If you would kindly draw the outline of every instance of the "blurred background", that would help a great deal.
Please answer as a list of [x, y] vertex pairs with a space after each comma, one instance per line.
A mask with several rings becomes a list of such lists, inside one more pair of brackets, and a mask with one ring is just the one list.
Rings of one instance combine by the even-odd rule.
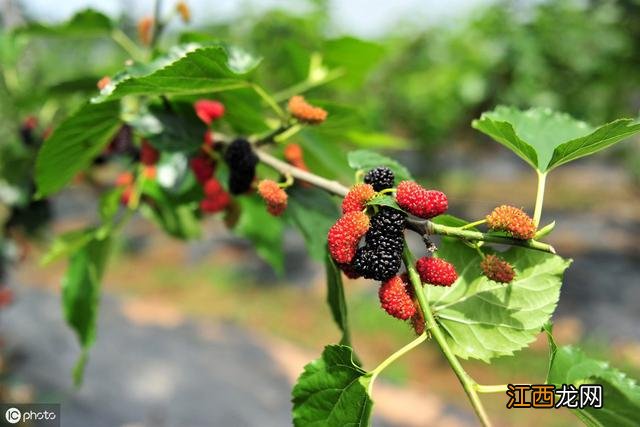
[[[137, 39], [137, 21], [154, 13], [154, 1], [1, 1], [0, 51], [0, 224], [4, 224], [0, 245], [3, 254], [0, 303], [1, 402], [61, 402], [64, 426], [266, 426], [290, 425], [290, 388], [305, 363], [317, 357], [324, 345], [340, 339], [325, 303], [324, 267], [307, 257], [302, 239], [292, 230], [284, 231], [284, 272], [278, 275], [247, 243], [228, 232], [221, 221], [205, 221], [199, 239], [186, 241], [170, 237], [140, 216], [129, 225], [105, 277], [96, 346], [92, 349], [82, 389], [74, 390], [70, 373], [79, 351], [72, 332], [65, 327], [59, 303], [59, 285], [66, 263], [41, 266], [38, 260], [55, 234], [97, 221], [97, 200], [102, 184], [114, 178], [113, 166], [96, 167], [91, 175], [46, 201], [30, 203], [33, 150], [28, 135], [44, 133], [96, 92], [96, 81], [121, 69], [129, 55], [114, 36], [88, 27], [74, 35], [63, 34], [65, 23], [77, 12], [90, 7], [113, 18], [132, 41]], [[502, 202], [533, 210], [537, 177], [522, 161], [469, 127], [472, 119], [499, 104], [552, 107], [597, 126], [619, 117], [637, 117], [640, 106], [640, 2], [635, 0], [603, 1], [556, 0], [542, 1], [435, 0], [369, 1], [189, 1], [192, 22], [171, 21], [160, 45], [222, 40], [263, 58], [256, 78], [278, 97], [288, 98], [291, 86], [306, 79], [319, 60], [330, 71], [327, 84], [312, 90], [308, 97], [330, 103], [351, 129], [342, 134], [340, 121], [324, 131], [297, 136], [312, 171], [351, 182], [344, 155], [349, 148], [378, 149], [406, 164], [423, 184], [447, 192], [453, 214], [471, 219], [481, 218]], [[543, 225], [555, 219], [557, 228], [549, 240], [562, 256], [575, 259], [565, 276], [560, 303], [554, 318], [557, 339], [561, 344], [578, 343], [596, 358], [605, 358], [634, 377], [640, 377], [640, 254], [637, 243], [640, 226], [640, 142], [636, 139], [553, 172], [548, 179]], [[423, 345], [388, 368], [374, 390], [376, 426], [463, 426], [476, 424], [459, 384], [436, 348]], [[409, 328], [379, 310], [375, 286], [365, 281], [346, 282], [354, 347], [369, 368], [412, 338]], [[547, 367], [547, 342], [542, 336], [528, 349], [490, 364], [467, 362], [468, 370], [480, 383], [543, 383]], [[505, 410], [505, 394], [483, 396], [498, 425], [575, 425], [579, 422], [564, 410]], [[164, 0], [162, 14], [173, 14], [175, 2]], [[230, 105], [240, 92], [222, 94], [219, 98]], [[30, 29], [16, 35], [14, 28]]]

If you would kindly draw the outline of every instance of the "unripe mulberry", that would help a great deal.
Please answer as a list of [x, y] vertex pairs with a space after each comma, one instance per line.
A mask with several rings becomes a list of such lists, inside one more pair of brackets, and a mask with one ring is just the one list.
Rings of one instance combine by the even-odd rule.
[[151, 166], [156, 164], [159, 159], [160, 155], [159, 151], [154, 147], [146, 140], [142, 140], [141, 148], [140, 153], [140, 161], [143, 165], [147, 166]]
[[440, 286], [451, 286], [457, 279], [457, 274], [453, 265], [443, 259], [432, 257], [421, 257], [416, 264], [416, 268], [422, 281], [429, 284]]
[[201, 99], [194, 103], [194, 107], [196, 114], [205, 124], [210, 125], [214, 120], [218, 119], [224, 115], [225, 109], [223, 104], [217, 101], [209, 100], [205, 99]]
[[153, 33], [154, 19], [148, 16], [140, 19], [137, 24], [138, 36], [142, 44], [149, 46], [153, 37]]
[[157, 173], [157, 169], [155, 165], [151, 165], [149, 166], [145, 166], [142, 171], [143, 175], [146, 179], [153, 180], [156, 178]]
[[364, 213], [359, 211], [357, 212], [351, 212], [344, 215], [331, 227], [328, 233], [328, 241], [329, 251], [333, 259], [338, 263], [350, 263], [355, 256], [358, 244], [363, 235], [367, 232], [370, 224], [369, 217]]
[[265, 200], [267, 207], [267, 211], [274, 216], [278, 216], [283, 213], [287, 206], [288, 195], [275, 181], [269, 180], [261, 180], [258, 185], [258, 194]]
[[203, 185], [203, 191], [206, 197], [213, 197], [224, 191], [221, 184], [218, 180], [214, 178], [209, 178]]
[[379, 289], [379, 299], [382, 307], [389, 315], [402, 320], [407, 320], [416, 314], [416, 308], [407, 289], [407, 284], [402, 280], [400, 276], [394, 276], [382, 284]]
[[201, 184], [203, 184], [212, 177], [215, 171], [215, 164], [211, 158], [205, 154], [194, 157], [190, 161], [190, 167], [197, 181]]
[[118, 186], [125, 186], [132, 185], [134, 181], [134, 175], [130, 172], [127, 171], [122, 173], [118, 175], [115, 181], [115, 185]]
[[258, 157], [253, 151], [250, 143], [244, 139], [240, 138], [233, 141], [228, 147], [225, 153], [224, 158], [230, 169], [229, 180], [229, 189], [232, 194], [241, 194], [246, 192], [250, 187], [255, 175], [255, 169], [258, 162]]
[[111, 78], [108, 76], [104, 76], [97, 82], [97, 86], [99, 90], [102, 90], [108, 86], [111, 82]]
[[184, 23], [189, 23], [191, 19], [191, 13], [189, 8], [186, 2], [184, 1], [179, 1], [176, 5], [176, 10], [179, 14], [181, 18]]
[[289, 99], [288, 106], [289, 112], [297, 119], [301, 122], [309, 124], [319, 124], [325, 121], [328, 113], [323, 109], [319, 107], [315, 107], [306, 102], [303, 96], [296, 95]]
[[225, 191], [221, 191], [221, 192], [212, 197], [208, 196], [200, 202], [200, 208], [203, 213], [208, 213], [208, 214], [220, 212], [224, 210], [228, 206], [230, 202], [230, 198], [229, 194]]
[[487, 223], [490, 229], [498, 231], [504, 231], [510, 234], [513, 238], [525, 240], [534, 238], [536, 227], [532, 219], [522, 210], [512, 206], [503, 205], [496, 208], [486, 217]]
[[448, 208], [448, 201], [446, 195], [440, 191], [432, 190], [427, 190], [415, 182], [411, 181], [403, 181], [397, 186], [396, 198], [399, 206], [416, 216], [427, 219], [443, 214]]
[[387, 167], [380, 166], [382, 167], [377, 167], [370, 170], [367, 173], [364, 177], [364, 182], [372, 185], [375, 191], [382, 191], [382, 190], [394, 187], [395, 181], [395, 177], [393, 171]]
[[484, 275], [491, 280], [501, 283], [510, 283], [514, 278], [515, 272], [512, 266], [505, 260], [496, 255], [490, 254], [484, 258], [480, 265]]
[[299, 144], [291, 143], [286, 146], [283, 153], [286, 161], [293, 165], [299, 167], [298, 164], [304, 164], [303, 151]]
[[371, 199], [376, 194], [372, 186], [368, 184], [355, 184], [349, 191], [342, 201], [342, 214], [355, 211], [361, 211], [365, 209], [367, 201]]

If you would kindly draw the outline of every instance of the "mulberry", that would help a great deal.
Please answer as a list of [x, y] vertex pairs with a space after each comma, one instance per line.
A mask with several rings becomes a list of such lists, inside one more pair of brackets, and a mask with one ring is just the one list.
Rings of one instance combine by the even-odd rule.
[[354, 211], [362, 211], [366, 206], [367, 201], [371, 199], [376, 194], [372, 186], [368, 184], [355, 184], [349, 191], [342, 201], [342, 212], [343, 214]]
[[205, 124], [210, 125], [214, 120], [218, 119], [224, 115], [225, 109], [223, 104], [219, 102], [205, 99], [201, 99], [194, 103], [194, 107], [196, 114]]
[[421, 257], [416, 264], [416, 268], [422, 281], [429, 284], [440, 286], [451, 286], [457, 279], [457, 274], [453, 265], [443, 259], [431, 257]]
[[484, 275], [491, 280], [501, 283], [510, 283], [514, 278], [515, 272], [512, 266], [505, 260], [495, 255], [491, 254], [486, 256], [483, 260], [480, 265]]
[[379, 299], [382, 307], [389, 315], [402, 320], [407, 320], [416, 314], [416, 308], [407, 289], [407, 284], [398, 276], [394, 276], [382, 284], [379, 289]]
[[267, 211], [274, 216], [278, 216], [282, 214], [286, 208], [288, 198], [287, 194], [275, 181], [269, 180], [262, 180], [258, 185], [258, 194], [265, 200], [267, 207]]
[[364, 182], [372, 185], [375, 191], [382, 191], [382, 190], [394, 187], [395, 183], [395, 177], [393, 171], [387, 167], [377, 167], [368, 171], [364, 178]]
[[211, 158], [206, 155], [200, 155], [195, 157], [190, 160], [190, 167], [197, 181], [201, 184], [203, 184], [212, 177], [215, 171], [215, 164]]
[[152, 166], [156, 164], [159, 159], [160, 155], [159, 151], [154, 147], [146, 140], [142, 140], [140, 155], [140, 161], [143, 165], [148, 166]]
[[255, 169], [258, 162], [258, 157], [253, 151], [250, 143], [247, 140], [239, 138], [232, 142], [228, 147], [225, 153], [224, 158], [230, 169], [229, 182], [229, 189], [232, 194], [241, 194], [246, 192], [250, 187], [255, 175]]
[[306, 102], [303, 96], [293, 96], [288, 103], [288, 110], [293, 116], [301, 122], [309, 124], [319, 124], [325, 121], [328, 113], [323, 109], [319, 107], [315, 107]]
[[328, 233], [328, 243], [329, 251], [333, 259], [338, 263], [350, 263], [355, 256], [359, 241], [369, 228], [370, 222], [369, 217], [364, 213], [359, 211], [357, 212], [351, 212], [344, 215], [331, 227]]
[[421, 218], [431, 218], [444, 213], [448, 208], [448, 201], [446, 195], [440, 191], [432, 190], [427, 190], [415, 182], [409, 181], [403, 181], [397, 186], [396, 198], [399, 205], [412, 214]]
[[523, 210], [507, 205], [503, 205], [496, 208], [486, 217], [487, 223], [490, 229], [500, 231], [504, 231], [508, 233], [513, 237], [517, 239], [527, 240], [533, 238], [536, 231], [536, 227], [533, 221]]

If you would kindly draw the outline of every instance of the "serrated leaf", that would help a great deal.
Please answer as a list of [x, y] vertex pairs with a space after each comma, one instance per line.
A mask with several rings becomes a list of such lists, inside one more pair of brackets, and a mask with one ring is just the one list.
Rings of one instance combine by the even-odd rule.
[[374, 152], [366, 150], [356, 150], [348, 153], [348, 161], [349, 165], [352, 169], [365, 171], [378, 166], [387, 166], [393, 171], [397, 182], [404, 180], [412, 180], [411, 175], [407, 168], [402, 165], [398, 162], [392, 159]]
[[78, 12], [68, 21], [58, 25], [45, 25], [34, 22], [28, 24], [15, 30], [15, 34], [24, 34], [44, 36], [50, 37], [55, 36], [71, 36], [82, 37], [104, 35], [108, 35], [114, 26], [111, 20], [105, 15], [92, 9], [88, 9]]
[[393, 208], [402, 211], [404, 210], [399, 206], [394, 197], [390, 196], [387, 194], [378, 194], [365, 203], [369, 206], [385, 206]]
[[45, 141], [38, 154], [35, 169], [35, 179], [39, 196], [44, 196], [59, 190], [67, 183], [81, 170], [88, 166], [94, 158], [100, 153], [113, 137], [121, 125], [119, 103], [115, 101], [101, 104], [86, 104], [72, 116], [63, 121]]
[[255, 248], [258, 255], [271, 265], [271, 266], [280, 276], [284, 270], [283, 234], [284, 230], [282, 220], [271, 215], [267, 211], [263, 200], [256, 195], [240, 197], [236, 199], [241, 207], [241, 214], [237, 224], [234, 228], [234, 233], [251, 241]]
[[325, 347], [321, 358], [307, 364], [292, 391], [293, 401], [293, 408], [292, 412], [294, 425], [307, 427], [314, 426], [358, 426], [369, 425], [373, 403], [368, 393], [371, 377], [353, 362], [353, 351], [348, 346], [333, 345]]
[[488, 135], [511, 150], [536, 169], [544, 173], [564, 163], [595, 153], [640, 131], [640, 125], [629, 119], [621, 119], [595, 128], [566, 114], [553, 111], [547, 108], [534, 108], [524, 111], [511, 107], [499, 106], [493, 111], [483, 113], [480, 118], [472, 122], [472, 127]]
[[[148, 74], [128, 77], [118, 82], [110, 93], [94, 98], [93, 102], [102, 102], [117, 99], [127, 95], [188, 95], [209, 93], [240, 88], [249, 86], [244, 78], [251, 68], [239, 69], [236, 64], [232, 66], [228, 53], [222, 46], [199, 47], [201, 48], [190, 51], [169, 64]], [[254, 65], [253, 61], [250, 65]]]
[[86, 362], [88, 350], [95, 340], [100, 283], [102, 278], [108, 257], [111, 242], [110, 237], [102, 239], [93, 239], [71, 257], [68, 269], [62, 282], [62, 302], [64, 314], [67, 322], [76, 334], [82, 348], [82, 354], [74, 370], [74, 377], [76, 384], [81, 382], [83, 369]]
[[350, 335], [348, 323], [347, 306], [344, 291], [342, 275], [340, 270], [327, 251], [325, 254], [325, 268], [327, 279], [327, 302], [330, 308], [334, 320], [343, 334], [339, 344], [350, 346]]
[[287, 210], [285, 212], [284, 217], [288, 223], [297, 228], [303, 237], [309, 253], [313, 258], [319, 261], [324, 259], [326, 251], [326, 237], [329, 229], [340, 215], [340, 211], [331, 197], [325, 192], [316, 188], [303, 188], [298, 186], [291, 188], [288, 192], [289, 197]]
[[492, 281], [482, 275], [480, 267], [481, 258], [477, 251], [456, 240], [444, 238], [436, 255], [454, 264], [459, 275], [458, 280], [449, 288], [426, 285], [425, 291], [449, 343], [456, 355], [466, 359], [475, 358], [487, 362], [494, 357], [510, 355], [531, 343], [551, 316], [558, 302], [563, 272], [571, 262], [556, 255], [517, 247], [513, 247], [499, 255], [514, 266], [516, 278], [508, 285]]
[[573, 346], [557, 346], [547, 329], [549, 335], [550, 357], [550, 364], [546, 382], [560, 387], [564, 384], [572, 384], [577, 387], [581, 384], [599, 384], [603, 386], [603, 407], [598, 409], [589, 407], [571, 410], [587, 425], [600, 427], [611, 426], [631, 427], [638, 425], [638, 414], [640, 414], [640, 387], [637, 382], [618, 370], [610, 366], [608, 362], [591, 359], [581, 350]]

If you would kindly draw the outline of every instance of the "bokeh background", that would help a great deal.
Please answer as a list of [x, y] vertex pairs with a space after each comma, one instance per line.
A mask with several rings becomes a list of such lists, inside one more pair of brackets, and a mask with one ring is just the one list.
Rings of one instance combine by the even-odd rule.
[[[340, 339], [325, 303], [324, 269], [305, 255], [303, 240], [292, 230], [285, 233], [285, 272], [278, 276], [247, 242], [232, 235], [220, 221], [207, 221], [200, 239], [188, 242], [169, 237], [143, 218], [133, 219], [105, 276], [97, 342], [91, 353], [82, 389], [73, 388], [70, 372], [79, 350], [71, 332], [65, 328], [59, 304], [59, 284], [65, 262], [41, 266], [38, 261], [52, 235], [97, 221], [96, 202], [103, 185], [115, 176], [114, 166], [97, 167], [89, 176], [40, 205], [9, 211], [9, 182], [21, 182], [29, 195], [29, 157], [21, 149], [20, 131], [27, 116], [37, 117], [37, 128], [44, 132], [95, 92], [95, 81], [120, 69], [128, 54], [110, 38], [87, 30], [71, 39], [45, 31], [16, 38], [9, 31], [34, 21], [52, 25], [66, 21], [77, 11], [91, 7], [119, 20], [125, 33], [135, 40], [137, 20], [154, 13], [152, 1], [1, 1], [0, 51], [0, 192], [5, 285], [14, 293], [13, 303], [0, 309], [2, 402], [63, 402], [63, 425], [76, 426], [279, 426], [289, 424], [289, 389], [305, 363], [318, 356], [323, 345]], [[275, 93], [305, 79], [314, 55], [330, 67], [344, 65], [348, 72], [309, 93], [310, 98], [351, 106], [366, 133], [342, 135], [339, 127], [329, 130], [326, 142], [300, 137], [311, 170], [347, 181], [353, 178], [344, 161], [344, 150], [355, 147], [381, 150], [405, 163], [424, 184], [447, 192], [454, 215], [479, 219], [501, 202], [533, 210], [536, 175], [510, 152], [471, 129], [470, 120], [499, 104], [552, 107], [595, 125], [620, 117], [637, 117], [640, 104], [640, 2], [633, 0], [605, 1], [554, 0], [544, 1], [289, 1], [261, 0], [212, 2], [191, 0], [192, 23], [173, 20], [160, 44], [221, 39], [263, 58], [258, 78]], [[557, 222], [550, 240], [561, 255], [575, 259], [565, 277], [561, 301], [554, 317], [556, 338], [561, 344], [578, 343], [596, 358], [604, 358], [636, 378], [640, 377], [640, 254], [637, 243], [640, 226], [640, 142], [636, 139], [550, 174], [542, 223]], [[376, 426], [476, 425], [463, 392], [436, 348], [424, 345], [387, 369], [374, 390]], [[376, 287], [362, 280], [346, 283], [355, 348], [367, 366], [372, 366], [412, 338], [410, 329], [378, 309]], [[543, 336], [528, 349], [490, 364], [467, 362], [470, 373], [482, 383], [542, 383], [547, 369], [547, 343]], [[498, 425], [575, 425], [579, 422], [564, 410], [506, 410], [504, 394], [484, 397]], [[28, 219], [38, 222], [45, 215], [52, 221], [33, 235]], [[175, 2], [161, 2], [165, 15], [173, 12]]]

